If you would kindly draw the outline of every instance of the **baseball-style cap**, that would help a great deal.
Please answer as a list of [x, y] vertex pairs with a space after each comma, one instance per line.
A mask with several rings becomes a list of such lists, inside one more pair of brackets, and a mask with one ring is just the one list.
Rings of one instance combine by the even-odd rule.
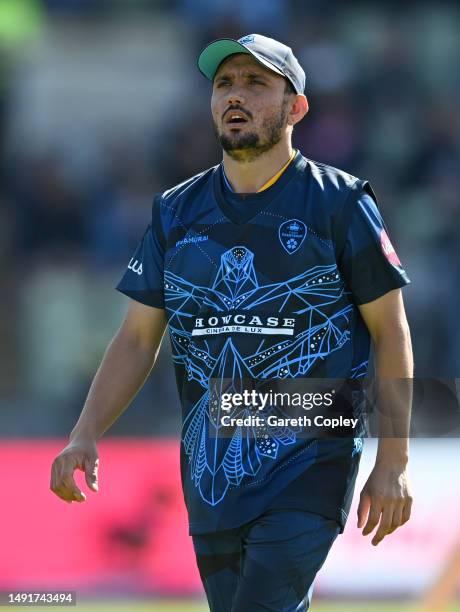
[[291, 48], [274, 39], [257, 34], [249, 34], [237, 40], [226, 38], [215, 40], [203, 49], [198, 58], [198, 66], [203, 75], [212, 81], [221, 62], [232, 54], [245, 53], [252, 55], [257, 61], [267, 68], [289, 80], [298, 94], [303, 94], [305, 87], [305, 74]]

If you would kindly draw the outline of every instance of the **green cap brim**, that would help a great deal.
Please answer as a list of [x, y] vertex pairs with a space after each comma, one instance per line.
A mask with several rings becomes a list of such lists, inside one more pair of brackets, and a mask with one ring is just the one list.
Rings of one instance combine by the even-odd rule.
[[203, 49], [198, 58], [198, 67], [201, 73], [209, 80], [213, 81], [218, 68], [225, 58], [236, 53], [246, 53], [251, 56], [261, 64], [270, 70], [282, 76], [286, 76], [282, 71], [263, 57], [243, 45], [236, 40], [229, 38], [222, 38], [216, 40]]
[[245, 46], [234, 40], [230, 39], [219, 39], [209, 44], [200, 54], [198, 60], [198, 67], [199, 69], [205, 77], [212, 81], [219, 66], [226, 57], [238, 53], [245, 53], [250, 55], [254, 55]]

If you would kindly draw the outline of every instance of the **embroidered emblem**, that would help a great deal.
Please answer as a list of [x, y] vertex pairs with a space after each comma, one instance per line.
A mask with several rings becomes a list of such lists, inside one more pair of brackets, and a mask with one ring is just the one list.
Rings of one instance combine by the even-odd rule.
[[279, 239], [283, 247], [288, 254], [293, 254], [300, 248], [307, 234], [307, 227], [303, 222], [296, 219], [292, 219], [281, 224], [279, 228]]

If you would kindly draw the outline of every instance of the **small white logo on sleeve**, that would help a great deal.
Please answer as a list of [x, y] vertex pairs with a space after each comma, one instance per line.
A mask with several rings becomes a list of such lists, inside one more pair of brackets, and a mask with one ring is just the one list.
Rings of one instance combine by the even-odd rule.
[[129, 263], [128, 268], [128, 269], [139, 275], [142, 275], [143, 271], [142, 266], [142, 262], [139, 262], [133, 258], [132, 257]]

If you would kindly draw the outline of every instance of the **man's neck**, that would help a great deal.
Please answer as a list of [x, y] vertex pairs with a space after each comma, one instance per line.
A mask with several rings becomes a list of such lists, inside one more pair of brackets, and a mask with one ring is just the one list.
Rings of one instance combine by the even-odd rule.
[[255, 193], [289, 161], [293, 152], [292, 146], [290, 142], [280, 142], [271, 149], [254, 160], [249, 162], [241, 161], [234, 161], [224, 150], [223, 163], [226, 176], [232, 187], [236, 193]]

